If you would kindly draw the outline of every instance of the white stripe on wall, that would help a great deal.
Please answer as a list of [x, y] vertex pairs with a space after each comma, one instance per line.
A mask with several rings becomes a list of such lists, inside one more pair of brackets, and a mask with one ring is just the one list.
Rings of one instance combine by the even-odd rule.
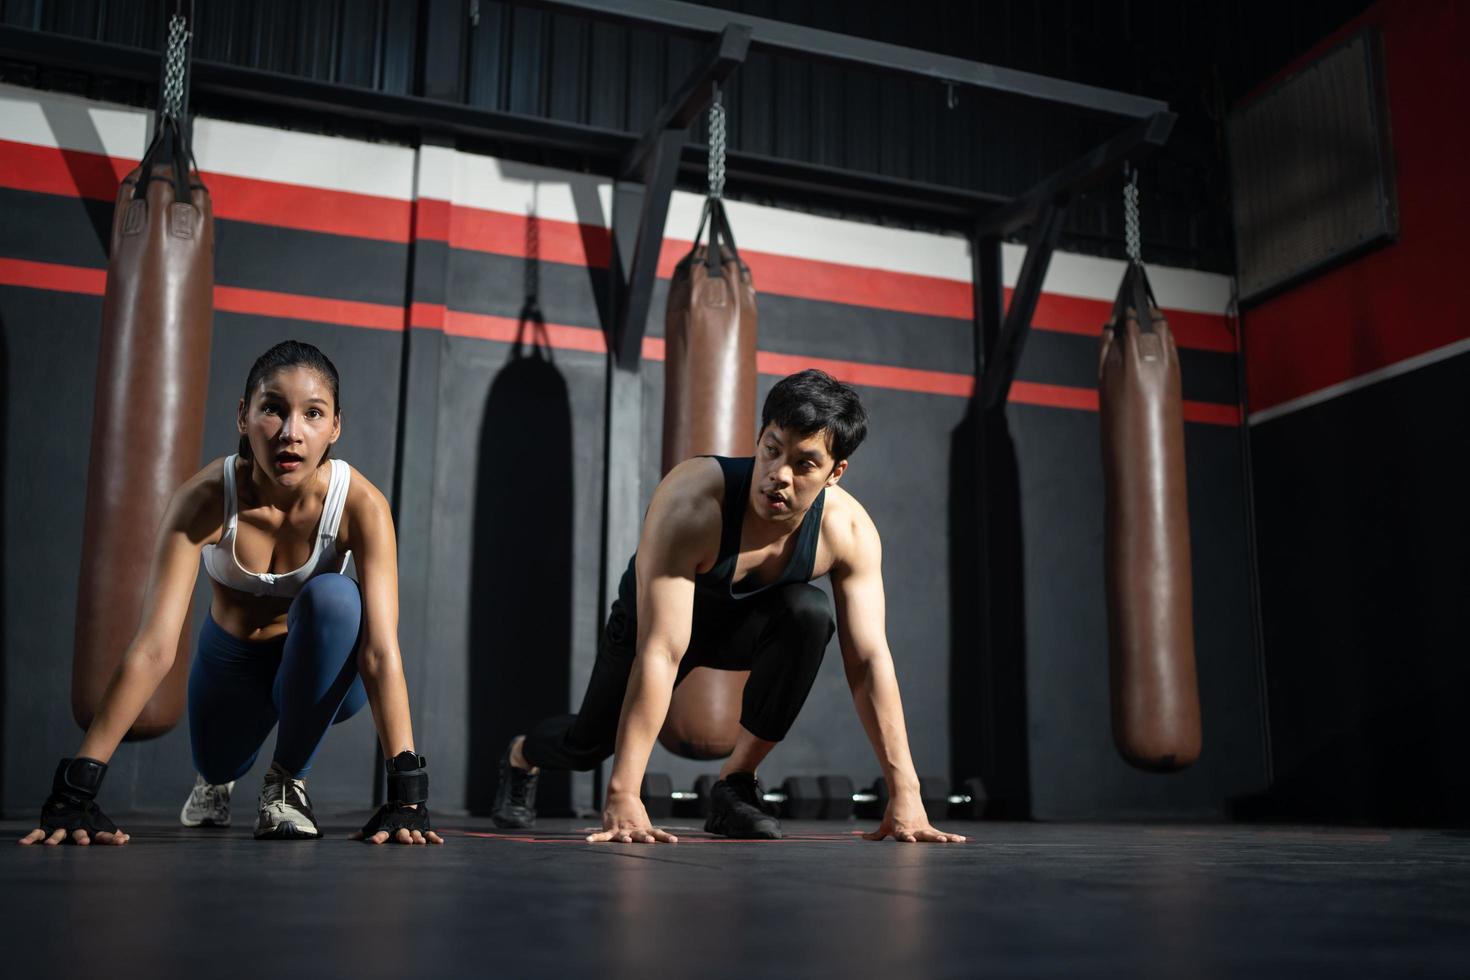
[[[198, 117], [194, 126], [195, 155], [202, 170], [250, 179], [279, 182], [402, 200], [412, 200], [415, 150], [407, 147], [270, 128]], [[152, 112], [0, 84], [0, 139], [39, 146], [92, 153], [133, 161], [142, 157], [152, 125]]]
[[[522, 216], [533, 211], [544, 219], [607, 226], [610, 222], [612, 184], [606, 178], [528, 165], [434, 147], [413, 148], [201, 118], [195, 125], [196, 155], [203, 170], [235, 176], [404, 200], [418, 196]], [[900, 229], [735, 201], [726, 203], [739, 244], [748, 250], [969, 283], [971, 279], [969, 244], [964, 237]], [[0, 139], [135, 160], [142, 154], [151, 122], [151, 112], [14, 86], [0, 85]], [[1150, 276], [1161, 304], [1172, 309], [1223, 315], [1231, 299], [1230, 277], [1153, 265]], [[1111, 302], [1125, 267], [1121, 261], [1056, 252], [1043, 287], [1049, 293]], [[701, 194], [675, 192], [665, 233], [676, 240], [689, 240], [696, 229], [703, 200]], [[1003, 278], [1014, 287], [1026, 249], [1007, 243], [1002, 252]]]

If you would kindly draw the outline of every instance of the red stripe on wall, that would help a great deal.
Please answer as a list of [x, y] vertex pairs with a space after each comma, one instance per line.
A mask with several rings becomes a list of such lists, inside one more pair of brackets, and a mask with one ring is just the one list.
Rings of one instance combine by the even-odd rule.
[[[206, 173], [215, 214], [223, 219], [406, 244], [411, 232], [420, 240], [446, 241], [453, 248], [524, 258], [531, 254], [546, 261], [597, 268], [609, 266], [611, 237], [605, 227], [474, 208], [424, 197], [414, 202], [285, 183]], [[962, 320], [973, 317], [971, 284], [954, 280], [747, 250], [743, 254], [762, 293]], [[101, 155], [0, 141], [0, 187], [112, 201], [118, 184], [134, 163]], [[1112, 310], [1108, 302], [1047, 293], [1041, 296], [1032, 322], [1037, 329], [1096, 336]], [[1170, 324], [1181, 347], [1234, 353], [1236, 341], [1223, 316], [1169, 310]], [[660, 256], [658, 273], [666, 279], [691, 243], [666, 238]]]
[[1219, 403], [1211, 403], [1185, 400], [1183, 404], [1183, 416], [1186, 421], [1229, 426], [1239, 426], [1243, 415], [1239, 406]]
[[445, 315], [444, 331], [449, 335], [511, 343], [519, 341], [528, 344], [544, 343], [555, 349], [602, 353], [606, 350], [602, 331], [594, 328], [523, 322], [513, 318], [448, 310]]
[[1082, 410], [1094, 412], [1099, 411], [1099, 397], [1096, 389], [1075, 387], [1023, 381], [1014, 381], [1007, 402]]
[[[969, 283], [937, 277], [855, 266], [799, 257], [742, 249], [740, 254], [747, 264], [759, 291], [808, 299], [957, 319], [970, 320], [973, 316], [972, 290]], [[665, 238], [659, 259], [658, 276], [670, 279], [676, 265], [690, 250], [691, 242]]]
[[415, 302], [411, 304], [409, 320], [410, 325], [415, 328], [434, 329], [441, 330], [445, 329], [446, 307], [441, 304]]
[[[760, 293], [970, 321], [973, 315], [972, 288], [968, 282], [747, 250], [741, 251]], [[541, 260], [594, 267], [607, 267], [611, 243], [605, 227], [543, 219], [454, 205], [449, 244], [455, 248], [525, 258], [533, 249]], [[1112, 302], [1045, 292], [1039, 299], [1032, 326], [1047, 331], [1098, 336], [1112, 309]], [[1165, 311], [1180, 347], [1234, 354], [1237, 341], [1224, 316], [1177, 310]], [[661, 250], [657, 274], [666, 280], [690, 248], [690, 242], [666, 237]]]
[[[214, 288], [215, 310], [382, 330], [404, 330], [405, 310], [396, 306], [218, 285]], [[556, 349], [601, 353], [607, 351], [601, 329], [555, 324], [524, 324], [513, 318], [451, 310], [439, 304], [415, 303], [408, 310], [407, 322], [417, 328], [441, 329], [450, 335], [509, 343], [545, 343]], [[971, 375], [765, 351], [757, 351], [757, 370], [764, 375], [779, 377], [808, 368], [818, 368], [856, 385], [969, 398], [974, 383]], [[105, 292], [106, 270], [0, 258], [0, 285], [101, 296]], [[1015, 381], [1009, 402], [1092, 411], [1097, 411], [1097, 390], [1021, 381]], [[1188, 421], [1238, 426], [1241, 414], [1234, 405], [1185, 401], [1183, 414]], [[642, 356], [654, 362], [665, 358], [664, 340], [648, 337], [643, 341]]]
[[11, 189], [109, 201], [115, 198], [119, 183], [137, 163], [82, 151], [57, 149], [10, 141], [0, 140], [0, 185]]
[[210, 191], [214, 214], [219, 218], [398, 243], [408, 242], [412, 216], [412, 205], [410, 201], [280, 182], [258, 180], [205, 172], [201, 176]]
[[106, 270], [71, 266], [9, 258], [0, 258], [0, 285], [16, 286], [53, 291], [101, 296], [105, 294]]
[[[1111, 302], [1044, 292], [1039, 298], [1033, 317], [1033, 327], [1050, 331], [1100, 337], [1103, 326], [1112, 316]], [[1177, 345], [1185, 348], [1233, 354], [1237, 351], [1236, 337], [1227, 317], [1180, 310], [1166, 310], [1165, 315]], [[1007, 301], [1011, 293], [1007, 289]]]
[[[407, 242], [412, 208], [410, 201], [206, 172], [200, 177], [209, 188], [214, 214], [220, 218], [295, 229], [396, 242]], [[109, 201], [115, 199], [120, 181], [136, 166], [136, 162], [73, 150], [65, 150], [0, 140], [0, 185], [12, 189]]]
[[534, 254], [539, 260], [604, 269], [609, 265], [611, 252], [610, 232], [604, 227], [476, 208], [452, 204], [448, 242], [453, 248], [524, 258]]
[[449, 202], [427, 198], [418, 198], [414, 203], [414, 238], [420, 240], [448, 241], [450, 232], [452, 207]]
[[404, 327], [404, 309], [398, 306], [307, 296], [294, 294], [216, 285], [214, 291], [215, 310], [220, 311], [335, 324], [373, 329], [401, 331]]
[[760, 373], [779, 377], [809, 368], [817, 368], [849, 383], [866, 386], [963, 397], [969, 397], [973, 390], [973, 379], [971, 375], [942, 372], [762, 351], [757, 351], [757, 369]]

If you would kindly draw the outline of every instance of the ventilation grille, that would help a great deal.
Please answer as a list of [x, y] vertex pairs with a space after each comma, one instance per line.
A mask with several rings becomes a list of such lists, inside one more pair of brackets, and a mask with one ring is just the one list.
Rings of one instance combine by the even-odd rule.
[[1391, 149], [1376, 32], [1369, 30], [1357, 35], [1248, 104], [1235, 109], [1228, 120], [1240, 295], [1243, 302], [1258, 299], [1397, 236], [1397, 210], [1391, 163]]

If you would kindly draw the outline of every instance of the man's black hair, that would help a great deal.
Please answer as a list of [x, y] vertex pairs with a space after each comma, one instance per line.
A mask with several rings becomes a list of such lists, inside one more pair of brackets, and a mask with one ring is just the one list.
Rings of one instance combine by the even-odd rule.
[[831, 456], [838, 462], [849, 458], [865, 438], [867, 431], [867, 415], [854, 388], [817, 369], [810, 369], [785, 377], [771, 389], [762, 408], [761, 431], [773, 423], [784, 430], [806, 437], [826, 430]]

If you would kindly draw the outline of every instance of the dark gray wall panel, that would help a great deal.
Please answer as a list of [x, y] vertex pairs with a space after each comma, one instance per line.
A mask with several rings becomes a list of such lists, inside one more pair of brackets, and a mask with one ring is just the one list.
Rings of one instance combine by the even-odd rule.
[[1230, 800], [1261, 790], [1265, 784], [1264, 720], [1259, 707], [1259, 675], [1252, 647], [1240, 436], [1235, 428], [1201, 425], [1186, 426], [1197, 664], [1204, 730], [1202, 757], [1189, 769], [1173, 775], [1150, 775], [1127, 767], [1113, 748], [1110, 724], [1107, 623], [1103, 592], [1102, 490], [1098, 419], [1095, 413], [1013, 405], [1008, 410], [1019, 465], [1024, 574], [1027, 703], [1032, 814], [1043, 819], [1092, 819], [1161, 816], [1223, 817]]
[[81, 737], [69, 710], [73, 632], [96, 364], [96, 332], [101, 313], [101, 298], [0, 286], [0, 367], [4, 367], [0, 469], [4, 500], [3, 635], [4, 675], [4, 805], [8, 815], [34, 814], [47, 793], [57, 757], [74, 749]]
[[407, 251], [405, 244], [232, 221], [216, 222], [217, 281], [222, 284], [310, 296], [401, 306], [404, 300]]
[[1470, 679], [1466, 637], [1470, 634], [1470, 510], [1470, 355], [1461, 354], [1251, 426], [1275, 786], [1252, 812], [1273, 819], [1462, 825], [1470, 806], [1470, 727], [1464, 707]]
[[[433, 500], [411, 504], [432, 507], [428, 637], [424, 653], [436, 666], [413, 693], [421, 744], [433, 747], [437, 799], [442, 807], [486, 809], [495, 784], [494, 767], [508, 739], [545, 714], [575, 710], [595, 655], [595, 641], [602, 617], [597, 607], [600, 545], [604, 366], [602, 356], [558, 350], [548, 361], [513, 357], [511, 345], [450, 336], [444, 345]], [[548, 417], [563, 435], [559, 442], [529, 445], [507, 430], [526, 429], [546, 435]], [[498, 590], [514, 589], [535, 607], [508, 607]], [[546, 500], [571, 501], [570, 513], [545, 514]], [[546, 780], [549, 804], [567, 792], [553, 776]], [[523, 541], [526, 550], [488, 552], [490, 545]], [[541, 418], [517, 413], [518, 405], [539, 404]], [[506, 581], [506, 574], [529, 580], [524, 585]], [[548, 677], [560, 685], [548, 690]]]

